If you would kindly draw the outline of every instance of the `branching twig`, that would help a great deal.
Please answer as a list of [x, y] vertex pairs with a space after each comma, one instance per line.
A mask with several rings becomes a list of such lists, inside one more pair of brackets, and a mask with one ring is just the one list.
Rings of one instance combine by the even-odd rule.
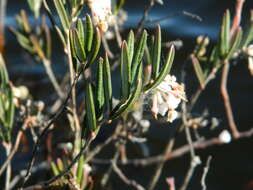
[[56, 92], [60, 98], [60, 99], [64, 99], [65, 96], [58, 82], [57, 81], [55, 76], [52, 70], [51, 64], [50, 61], [44, 58], [42, 61], [47, 74]]
[[16, 152], [19, 146], [21, 138], [23, 134], [23, 132], [27, 127], [27, 126], [26, 122], [25, 122], [21, 129], [21, 131], [20, 129], [16, 137], [16, 140], [12, 149], [10, 153], [2, 166], [0, 170], [0, 176], [1, 176], [8, 165], [12, 159]]
[[137, 30], [136, 31], [137, 35], [140, 34], [140, 33], [143, 28], [145, 22], [148, 16], [150, 10], [151, 10], [155, 3], [155, 0], [149, 0], [149, 4], [148, 5], [145, 9], [142, 17], [137, 26]]
[[[159, 155], [147, 158], [135, 159], [128, 159], [127, 162], [123, 163], [119, 161], [118, 162], [117, 164], [126, 165], [132, 165], [145, 167], [145, 166], [154, 164], [159, 162], [159, 163], [163, 161], [165, 158], [166, 162], [167, 160], [171, 160], [182, 156], [190, 152], [190, 146], [187, 144], [176, 149], [170, 153], [166, 154], [167, 155], [161, 154], [159, 154]], [[193, 142], [193, 146], [195, 150], [198, 149], [203, 149], [216, 145], [220, 145], [224, 144], [219, 138], [215, 137], [204, 141], [202, 140], [198, 140], [200, 141]], [[238, 139], [234, 139], [234, 141], [237, 140], [244, 138], [248, 138], [252, 136], [253, 136], [253, 129], [251, 129], [244, 132], [241, 132], [239, 137]], [[97, 159], [93, 159], [92, 162], [92, 163], [97, 164], [109, 164], [111, 163], [110, 160]]]
[[122, 181], [128, 185], [133, 187], [134, 188], [138, 190], [145, 190], [145, 188], [139, 184], [134, 180], [129, 179], [117, 166], [116, 163], [112, 162], [113, 171], [117, 174]]
[[36, 143], [34, 146], [30, 163], [29, 164], [26, 175], [25, 174], [24, 180], [22, 186], [23, 187], [29, 178], [31, 174], [31, 170], [35, 161], [36, 156], [39, 148], [42, 142], [42, 138], [46, 135], [48, 131], [54, 122], [54, 121], [58, 119], [58, 118], [63, 112], [64, 111], [69, 99], [70, 99], [72, 90], [76, 84], [80, 76], [84, 70], [85, 69], [85, 65], [83, 65], [81, 69], [77, 75], [76, 75], [74, 80], [70, 88], [67, 96], [62, 104], [62, 105], [58, 111], [58, 112], [55, 113], [49, 121], [45, 128], [43, 130], [41, 134], [40, 134]]
[[234, 138], [238, 138], [240, 135], [234, 120], [232, 109], [230, 102], [230, 99], [227, 90], [227, 82], [229, 70], [230, 65], [229, 63], [225, 61], [224, 64], [222, 73], [221, 84], [221, 93], [224, 103], [226, 113], [228, 121], [228, 125], [231, 131]]
[[212, 158], [212, 156], [209, 156], [207, 160], [206, 164], [204, 168], [203, 174], [201, 178], [201, 182], [202, 190], [206, 190], [206, 183], [205, 182], [207, 175], [208, 172], [210, 167], [210, 163]]
[[163, 168], [166, 161], [167, 154], [168, 156], [171, 152], [175, 142], [175, 138], [173, 138], [171, 139], [170, 140], [166, 146], [164, 153], [164, 154], [159, 157], [160, 158], [160, 163], [158, 164], [154, 173], [154, 175], [153, 175], [148, 187], [148, 190], [153, 190], [159, 179]]

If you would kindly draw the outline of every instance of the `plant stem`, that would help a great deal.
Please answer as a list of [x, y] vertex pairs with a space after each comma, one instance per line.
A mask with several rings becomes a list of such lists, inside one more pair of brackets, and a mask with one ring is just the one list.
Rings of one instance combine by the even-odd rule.
[[230, 65], [228, 61], [224, 61], [224, 64], [222, 72], [221, 84], [220, 89], [221, 87], [221, 93], [223, 100], [227, 117], [228, 121], [228, 125], [231, 131], [234, 138], [238, 138], [240, 135], [239, 130], [238, 132], [237, 127], [234, 120], [232, 108], [230, 102], [230, 98], [227, 89], [227, 82], [229, 70]]
[[[11, 163], [10, 161], [7, 165], [5, 180], [5, 190], [9, 190], [10, 183], [11, 177]], [[4, 147], [6, 152], [6, 155], [8, 158], [11, 151], [12, 146], [11, 143], [4, 143]]]
[[58, 82], [57, 81], [52, 69], [51, 64], [51, 63], [48, 59], [44, 58], [42, 61], [45, 68], [47, 74], [56, 92], [61, 99], [64, 99], [65, 96]]
[[154, 174], [148, 186], [148, 190], [153, 190], [159, 179], [163, 168], [166, 161], [167, 155], [169, 155], [171, 152], [175, 142], [175, 138], [174, 138], [170, 139], [170, 140], [166, 146], [164, 153], [162, 157], [162, 159], [158, 165], [157, 166]]
[[[74, 156], [79, 152], [80, 146], [80, 139], [81, 135], [80, 130], [80, 125], [77, 113], [76, 100], [76, 86], [74, 86], [71, 93], [72, 104], [72, 108], [73, 118], [75, 125], [75, 134], [74, 151]], [[70, 84], [73, 84], [75, 77], [75, 73], [72, 60], [71, 49], [70, 43], [69, 32], [67, 32], [67, 53], [69, 66], [70, 78]]]

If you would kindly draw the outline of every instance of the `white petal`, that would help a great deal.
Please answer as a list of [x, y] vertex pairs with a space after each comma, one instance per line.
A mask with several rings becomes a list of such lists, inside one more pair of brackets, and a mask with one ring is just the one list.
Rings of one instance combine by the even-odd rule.
[[167, 121], [172, 122], [178, 117], [178, 112], [174, 110], [170, 110], [168, 113]]
[[231, 135], [228, 130], [223, 130], [219, 135], [219, 140], [224, 143], [228, 143], [231, 142]]

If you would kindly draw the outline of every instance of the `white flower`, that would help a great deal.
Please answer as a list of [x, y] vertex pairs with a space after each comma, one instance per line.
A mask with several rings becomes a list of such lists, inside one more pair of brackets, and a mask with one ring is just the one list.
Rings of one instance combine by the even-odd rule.
[[219, 137], [218, 137], [220, 141], [224, 143], [228, 143], [231, 142], [231, 135], [228, 130], [223, 130], [219, 135]]
[[248, 68], [250, 71], [251, 75], [253, 75], [253, 57], [248, 57]]
[[178, 112], [174, 110], [169, 110], [168, 113], [167, 121], [172, 123], [178, 116]]
[[88, 0], [89, 7], [90, 7], [95, 25], [99, 27], [102, 32], [106, 32], [108, 28], [108, 22], [112, 14], [111, 11], [111, 0]]
[[178, 114], [175, 110], [178, 106], [182, 100], [186, 101], [184, 89], [184, 87], [176, 82], [176, 78], [175, 76], [167, 75], [164, 80], [158, 86], [155, 90], [156, 90], [153, 96], [153, 103], [152, 108], [151, 110], [155, 117], [159, 114], [164, 117], [167, 112], [167, 119], [169, 122], [173, 122], [178, 116]]
[[246, 53], [249, 57], [253, 57], [253, 44], [249, 45], [246, 49]]

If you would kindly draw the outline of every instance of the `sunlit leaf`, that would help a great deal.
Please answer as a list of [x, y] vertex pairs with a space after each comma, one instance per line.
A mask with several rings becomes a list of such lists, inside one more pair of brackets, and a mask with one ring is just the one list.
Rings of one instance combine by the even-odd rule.
[[130, 90], [131, 76], [131, 65], [129, 60], [128, 47], [126, 41], [123, 41], [121, 49], [121, 62], [120, 66], [121, 70], [121, 81], [122, 95], [122, 99], [127, 99], [129, 95]]
[[92, 87], [90, 83], [88, 83], [86, 84], [85, 97], [85, 105], [86, 115], [86, 119], [88, 127], [89, 128], [91, 132], [93, 132], [95, 131], [97, 127], [96, 114], [95, 110], [94, 99], [92, 89]]
[[171, 46], [170, 51], [169, 49], [167, 57], [166, 62], [161, 71], [156, 79], [145, 87], [145, 90], [146, 92], [155, 88], [156, 87], [165, 79], [166, 75], [168, 75], [171, 69], [175, 54], [175, 50], [174, 46]]
[[144, 53], [145, 48], [147, 39], [147, 34], [146, 30], [144, 30], [138, 43], [135, 49], [135, 50], [132, 63], [131, 68], [131, 73], [132, 71], [131, 77], [132, 81], [134, 80], [136, 73], [136, 71], [140, 64], [141, 64]]
[[112, 92], [111, 75], [110, 66], [107, 54], [106, 54], [103, 64], [103, 75], [104, 81], [103, 79], [104, 85], [104, 91], [106, 104], [109, 111], [113, 110], [112, 109]]
[[70, 23], [68, 14], [65, 8], [62, 0], [53, 0], [55, 7], [60, 19], [62, 25], [65, 31], [67, 31], [70, 27]]
[[157, 78], [157, 77], [159, 73], [160, 64], [161, 50], [161, 29], [159, 25], [158, 25], [156, 29], [156, 33], [154, 43], [152, 50], [151, 56], [152, 60], [152, 73], [151, 78], [153, 79]]
[[135, 81], [136, 81], [136, 85], [133, 89], [133, 93], [132, 91], [128, 99], [120, 102], [112, 111], [110, 114], [110, 120], [112, 120], [118, 117], [129, 110], [132, 106], [139, 98], [141, 94], [142, 86], [142, 64], [139, 64], [138, 68], [137, 69], [137, 75]]

